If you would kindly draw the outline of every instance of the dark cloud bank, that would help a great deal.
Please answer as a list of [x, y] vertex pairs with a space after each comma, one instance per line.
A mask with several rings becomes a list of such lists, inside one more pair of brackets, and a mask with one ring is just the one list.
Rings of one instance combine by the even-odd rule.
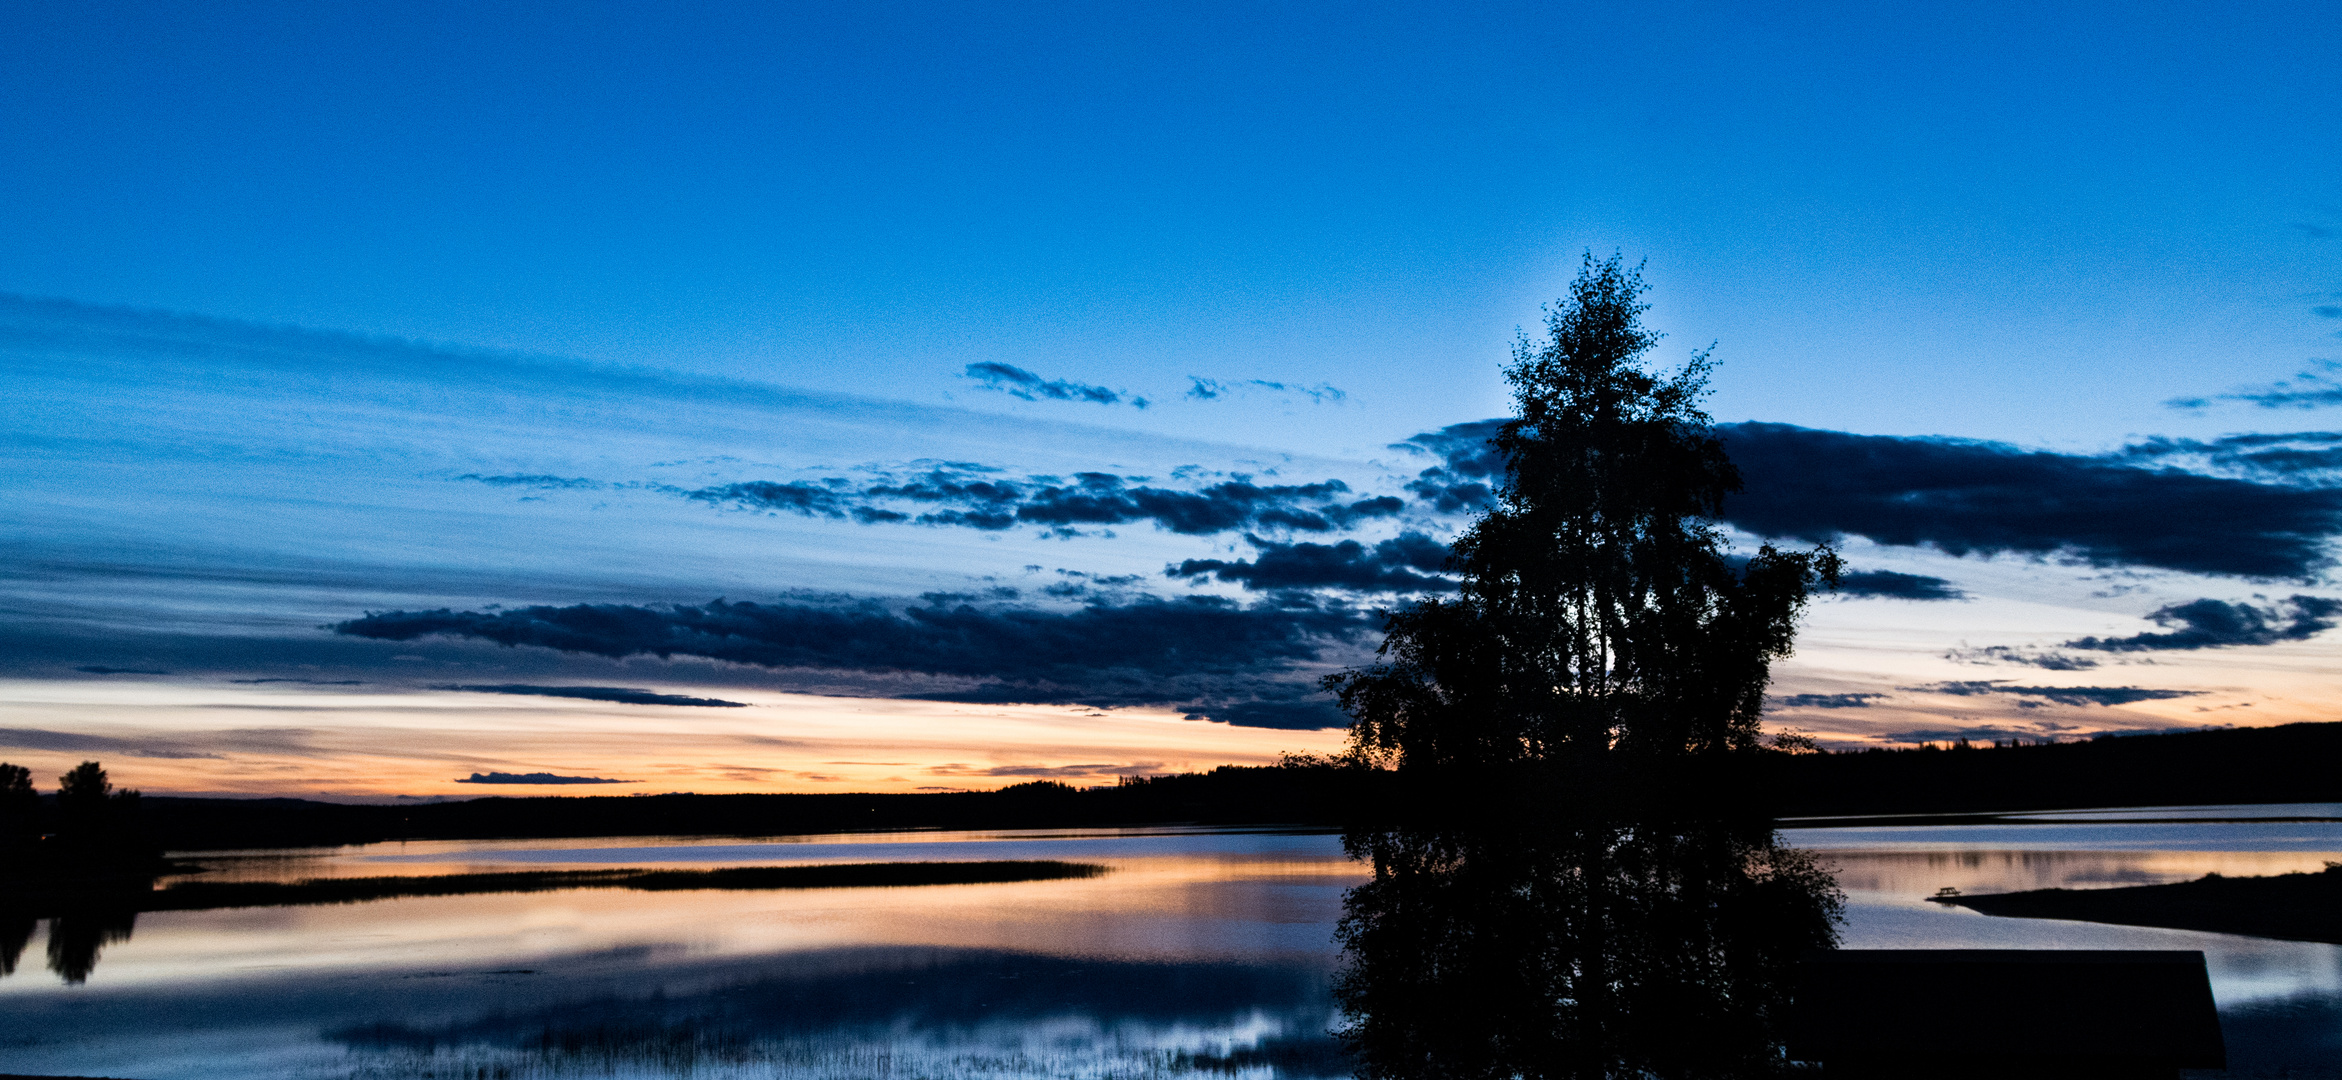
[[[2066, 455], [1958, 439], [1867, 436], [1763, 423], [1741, 423], [1718, 427], [1746, 488], [1725, 502], [1724, 521], [1756, 535], [1816, 542], [1860, 535], [1880, 544], [1933, 547], [1954, 555], [2006, 553], [2076, 558], [2095, 565], [2125, 565], [2251, 578], [2306, 580], [2329, 565], [2328, 541], [2342, 528], [2342, 490], [2201, 474], [2149, 465], [2190, 453], [2223, 453], [2265, 474], [2304, 477], [2327, 464], [2326, 447], [2300, 436], [2256, 449], [2247, 441], [2219, 444], [2144, 444], [2112, 457]], [[1486, 442], [1500, 421], [1479, 421], [1424, 434], [1396, 445], [1442, 457], [1408, 486], [1418, 500], [1439, 511], [1458, 512], [1486, 506], [1503, 464]]]
[[[1013, 590], [988, 598], [931, 596], [924, 604], [808, 603], [537, 607], [491, 612], [385, 612], [338, 625], [341, 634], [395, 641], [442, 635], [613, 657], [686, 655], [777, 668], [932, 676], [961, 683], [926, 696], [949, 700], [1181, 706], [1222, 722], [1295, 728], [1339, 725], [1343, 720], [1297, 673], [1372, 640], [1380, 618], [1315, 590], [1402, 596], [1453, 589], [1445, 544], [1414, 528], [1381, 542], [1284, 540], [1293, 533], [1333, 533], [1409, 512], [1451, 517], [1489, 506], [1503, 464], [1487, 442], [1500, 420], [1454, 425], [1395, 445], [1439, 458], [1406, 486], [1412, 498], [1360, 497], [1341, 481], [1263, 485], [1246, 476], [1188, 489], [1106, 473], [1012, 478], [984, 465], [956, 462], [881, 480], [752, 481], [670, 493], [720, 506], [841, 519], [997, 530], [1028, 525], [1051, 531], [1145, 523], [1188, 536], [1243, 531], [1253, 558], [1192, 559], [1165, 567], [1169, 578], [1237, 584], [1262, 598], [1249, 605], [1201, 595], [1171, 601], [1069, 581], [1051, 594], [1091, 600], [1071, 612], [1009, 606]], [[1881, 544], [1931, 547], [1954, 555], [2012, 554], [2260, 579], [2311, 578], [2329, 566], [2328, 541], [2342, 526], [2342, 490], [2317, 485], [2342, 453], [2342, 440], [2300, 436], [2138, 444], [2112, 456], [2063, 455], [1958, 439], [1869, 436], [1747, 422], [1718, 428], [1747, 485], [1725, 505], [1725, 522], [1755, 535], [1812, 542], [1860, 535]], [[2204, 599], [2153, 613], [2163, 632], [2067, 642], [2056, 650], [1973, 649], [1964, 658], [2074, 671], [2096, 666], [2089, 654], [2266, 644], [2306, 638], [2342, 620], [2342, 601], [2299, 595], [2265, 606]], [[1935, 692], [2010, 695], [2022, 704], [2118, 704], [2183, 695], [2134, 687], [2054, 688], [1947, 682]], [[1840, 594], [1925, 601], [1965, 597], [1945, 578], [1868, 569], [1845, 575]], [[1825, 709], [1869, 706], [1871, 695], [1803, 695], [1784, 703]], [[568, 477], [470, 478], [510, 486], [573, 486]], [[2228, 470], [2224, 477], [2168, 467], [2176, 462]], [[1031, 394], [1059, 393], [995, 372]]]
[[2342, 600], [2297, 594], [2279, 603], [2264, 606], [2207, 599], [2163, 607], [2146, 617], [2168, 630], [2114, 638], [2088, 637], [2064, 643], [2064, 648], [2113, 652], [2185, 650], [2246, 645], [2264, 645], [2307, 639], [2334, 626], [2342, 616]]
[[2342, 623], [2342, 600], [2298, 594], [2266, 605], [2205, 598], [2160, 608], [2145, 617], [2167, 629], [2117, 637], [2086, 637], [2062, 643], [2054, 649], [2022, 649], [2003, 646], [1953, 651], [1949, 658], [1974, 663], [2007, 663], [2065, 672], [2098, 668], [2100, 661], [2086, 653], [2133, 653], [2267, 645], [2307, 640]]
[[610, 657], [686, 655], [769, 667], [916, 674], [960, 680], [964, 685], [915, 696], [974, 702], [1181, 706], [1201, 717], [1250, 726], [1309, 728], [1340, 725], [1344, 719], [1293, 673], [1339, 647], [1355, 646], [1380, 625], [1374, 614], [1327, 599], [1283, 592], [1246, 606], [1213, 596], [1098, 603], [1069, 611], [940, 602], [896, 608], [870, 601], [840, 604], [727, 602], [656, 607], [628, 605], [540, 606], [490, 612], [426, 611], [371, 614], [333, 627], [340, 634], [400, 642], [440, 634]]

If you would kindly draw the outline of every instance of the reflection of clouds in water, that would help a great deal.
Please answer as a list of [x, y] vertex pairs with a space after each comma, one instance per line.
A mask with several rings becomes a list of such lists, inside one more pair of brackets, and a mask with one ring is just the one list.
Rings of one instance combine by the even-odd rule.
[[[934, 858], [927, 845], [954, 845], [962, 858], [1095, 856], [1121, 868], [1099, 881], [774, 896], [562, 894], [144, 916], [132, 941], [106, 947], [87, 986], [68, 988], [43, 967], [44, 941], [28, 926], [19, 971], [0, 982], [0, 1071], [107, 1076], [336, 1077], [474, 1074], [634, 1076], [678, 1075], [668, 1062], [695, 1061], [696, 1076], [1015, 1078], [1160, 1076], [1333, 1077], [1349, 1072], [1331, 1040], [1331, 933], [1342, 889], [1363, 875], [1324, 834], [1150, 829], [838, 836], [781, 844], [665, 840], [631, 849], [686, 864]], [[2322, 1076], [2308, 1065], [2342, 1061], [2342, 948], [2143, 928], [1988, 917], [1923, 901], [1946, 884], [1973, 892], [2311, 870], [2334, 853], [2250, 850], [2282, 829], [2224, 825], [2225, 850], [2018, 850], [1962, 841], [1977, 831], [1931, 828], [1925, 849], [1824, 851], [1850, 895], [1846, 947], [2180, 948], [2205, 950], [2237, 1067]], [[221, 880], [466, 870], [534, 854], [529, 866], [617, 862], [626, 842], [592, 839], [431, 843], [205, 860]], [[370, 858], [392, 851], [410, 857], [389, 867]]]
[[1283, 1075], [1341, 1075], [1348, 1070], [1325, 1032], [1331, 1017], [1320, 971], [1257, 965], [1097, 963], [1015, 953], [954, 952], [938, 954], [868, 953], [794, 959], [813, 970], [716, 986], [691, 994], [622, 994], [518, 1010], [499, 1010], [440, 1025], [381, 1022], [346, 1027], [328, 1034], [373, 1068], [392, 1072], [529, 1076], [573, 1074], [843, 1077], [891, 1073], [943, 1077], [1095, 1077], [1260, 1071], [1245, 1066], [1285, 1065]]

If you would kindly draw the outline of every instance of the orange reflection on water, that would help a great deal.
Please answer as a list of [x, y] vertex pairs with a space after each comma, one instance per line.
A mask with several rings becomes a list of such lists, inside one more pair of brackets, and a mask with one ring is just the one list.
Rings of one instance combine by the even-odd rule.
[[[1171, 836], [1101, 831], [1035, 834], [889, 834], [753, 845], [786, 850], [793, 858], [762, 851], [736, 858], [656, 857], [697, 850], [731, 855], [736, 841], [657, 841], [627, 865], [700, 867], [885, 860], [872, 850], [925, 854], [930, 844], [950, 844], [956, 859], [1059, 858], [1108, 866], [1100, 878], [971, 885], [754, 891], [707, 890], [652, 892], [616, 889], [396, 899], [352, 904], [145, 914], [130, 941], [106, 949], [96, 980], [114, 986], [345, 970], [354, 978], [528, 969], [537, 963], [608, 955], [614, 963], [637, 964], [876, 946], [1001, 949], [1069, 956], [1157, 961], [1226, 960], [1324, 956], [1343, 890], [1364, 878], [1331, 836], [1288, 837], [1277, 851], [1194, 851]], [[221, 871], [211, 880], [296, 880], [301, 878], [606, 868], [612, 861], [566, 859], [640, 841], [596, 841], [408, 844], [291, 855], [231, 855], [206, 858]], [[1152, 840], [1168, 840], [1163, 854], [1083, 854], [1099, 845], [1144, 848]], [[0, 992], [40, 987], [46, 980], [0, 979]]]

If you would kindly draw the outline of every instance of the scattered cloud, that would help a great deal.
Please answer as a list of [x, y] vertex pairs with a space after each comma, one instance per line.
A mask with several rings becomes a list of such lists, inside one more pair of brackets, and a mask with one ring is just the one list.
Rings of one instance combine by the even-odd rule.
[[1998, 646], [1971, 648], [1962, 646], [1947, 653], [1945, 658], [1957, 662], [1983, 665], [2006, 664], [2026, 666], [2055, 671], [2076, 671], [2097, 668], [2100, 663], [2097, 659], [2049, 650]]
[[1206, 711], [1187, 714], [1187, 719], [1217, 721], [1237, 726], [1284, 730], [1317, 730], [1349, 727], [1351, 718], [1330, 701], [1304, 688], [1295, 688], [1285, 695], [1266, 694], [1253, 700], [1225, 703]]
[[1010, 481], [956, 462], [906, 479], [893, 479], [857, 488], [843, 480], [737, 483], [684, 492], [685, 498], [748, 509], [857, 520], [866, 523], [898, 522], [1000, 531], [1026, 524], [1061, 533], [1082, 527], [1150, 523], [1174, 533], [1202, 535], [1246, 529], [1327, 533], [1400, 513], [1406, 504], [1394, 496], [1352, 499], [1350, 487], [1338, 479], [1299, 485], [1260, 485], [1245, 476], [1189, 490], [1152, 486], [1139, 478], [1087, 471], [1070, 477], [1038, 476]]
[[2342, 622], [2342, 600], [2299, 594], [2266, 606], [2205, 598], [2159, 608], [2146, 618], [2171, 630], [2111, 638], [2087, 637], [2063, 643], [2064, 648], [2110, 652], [2182, 650], [2273, 644], [2307, 639]]
[[2009, 553], [2077, 558], [2093, 564], [2148, 566], [2204, 574], [2268, 578], [2306, 578], [2328, 564], [2327, 541], [2342, 525], [2342, 493], [2139, 467], [2119, 460], [2029, 451], [1999, 444], [1950, 439], [1862, 436], [1773, 424], [1743, 423], [1720, 428], [1746, 489], [1725, 502], [1727, 522], [1757, 535], [1821, 541], [1856, 534], [1884, 544], [1933, 547], [1955, 555]]
[[584, 478], [567, 478], [542, 474], [520, 474], [486, 475], [475, 473], [468, 473], [453, 478], [459, 481], [469, 481], [497, 487], [515, 487], [542, 490], [583, 489], [595, 489], [605, 486], [599, 482]]
[[1882, 700], [1892, 696], [1884, 693], [1852, 693], [1818, 694], [1807, 693], [1782, 696], [1776, 700], [1778, 705], [1789, 708], [1821, 708], [1828, 709], [1869, 708], [1873, 701]]
[[1260, 379], [1226, 381], [1190, 375], [1191, 388], [1184, 396], [1192, 400], [1214, 401], [1251, 393], [1266, 392], [1295, 397], [1308, 397], [1313, 404], [1343, 404], [1348, 392], [1324, 382], [1313, 386]]
[[[2328, 541], [2342, 526], [2342, 491], [2146, 467], [2158, 453], [2179, 453], [2181, 444], [2145, 445], [2108, 458], [2059, 454], [1971, 440], [1857, 435], [1777, 424], [1743, 423], [1718, 427], [1745, 487], [1725, 502], [1724, 521], [1754, 535], [1819, 541], [1859, 535], [1881, 544], [1932, 547], [1954, 555], [2009, 553], [2253, 578], [2308, 578], [2329, 564]], [[1502, 459], [1488, 442], [1504, 421], [1490, 420], [1448, 426], [1393, 445], [1443, 459], [1407, 485], [1417, 500], [1442, 513], [1470, 512], [1490, 505], [1505, 472]], [[2253, 460], [2263, 469], [2315, 467], [2324, 443], [2298, 439], [2292, 445], [2261, 447]], [[1885, 595], [1915, 591], [1914, 599], [1953, 599], [1919, 581], [1881, 577], [1864, 580]], [[2214, 449], [2234, 457], [2257, 452], [2240, 443]]]
[[40, 751], [105, 754], [158, 759], [218, 759], [222, 754], [191, 749], [170, 740], [148, 740], [128, 739], [35, 729], [0, 729], [0, 746]]
[[1146, 398], [1102, 386], [1078, 383], [1062, 379], [1048, 379], [1028, 370], [998, 362], [981, 362], [967, 365], [962, 376], [977, 381], [987, 389], [998, 391], [1028, 401], [1050, 400], [1088, 402], [1104, 405], [1127, 403], [1138, 409], [1146, 409], [1150, 403]]
[[[2190, 410], [2201, 410], [2216, 401], [2233, 401], [2251, 404], [2267, 409], [2314, 409], [2342, 404], [2342, 382], [2332, 377], [2342, 370], [2342, 362], [2325, 359], [2312, 359], [2310, 368], [2297, 373], [2293, 378], [2206, 397], [2188, 397], [2172, 399], [2164, 403], [2169, 407]], [[2325, 315], [2330, 310], [2342, 313], [2342, 308], [2313, 308], [2316, 314]]]
[[686, 655], [768, 667], [915, 674], [963, 681], [909, 696], [938, 700], [1105, 705], [1174, 705], [1217, 720], [1268, 713], [1247, 703], [1283, 704], [1319, 693], [1295, 673], [1337, 649], [1353, 649], [1380, 624], [1372, 613], [1329, 599], [1284, 591], [1247, 605], [1212, 596], [1096, 602], [1071, 610], [945, 603], [892, 605], [870, 600], [764, 604], [718, 600], [700, 605], [644, 606], [611, 604], [462, 611], [377, 612], [333, 627], [340, 634], [395, 641], [446, 635], [612, 657]]
[[717, 707], [730, 708], [745, 707], [747, 703], [660, 693], [642, 689], [582, 686], [545, 686], [518, 684], [493, 685], [439, 685], [431, 689], [497, 694], [538, 696], [599, 701], [627, 704], [690, 707]]
[[542, 772], [521, 774], [498, 772], [480, 773], [474, 772], [469, 777], [452, 781], [456, 783], [502, 785], [557, 785], [638, 783], [641, 781], [579, 776], [565, 776]]
[[2342, 483], [2342, 432], [2240, 433], [2209, 440], [2155, 437], [2125, 446], [2115, 456], [2127, 461], [2168, 467], [2175, 466], [2271, 482], [2329, 487]]
[[[1947, 682], [1900, 688], [1906, 691], [1964, 696], [1997, 695], [2032, 699], [2070, 706], [2112, 706], [2201, 695], [2201, 691], [2164, 690], [2135, 687], [2053, 687], [2008, 685], [2005, 680], [1973, 680]], [[2019, 707], [2038, 707], [2037, 703], [2021, 702]]]
[[1046, 779], [1067, 779], [1133, 775], [1148, 775], [1164, 771], [1165, 765], [1161, 762], [1134, 762], [1124, 764], [1108, 763], [1055, 766], [1029, 765], [1010, 765], [983, 767], [954, 763], [935, 766], [924, 770], [927, 775], [959, 777], [1004, 777]]
[[1418, 532], [1407, 532], [1369, 547], [1352, 539], [1330, 545], [1306, 542], [1280, 543], [1247, 533], [1246, 540], [1260, 552], [1254, 560], [1191, 559], [1166, 568], [1166, 576], [1194, 579], [1210, 576], [1226, 582], [1240, 582], [1248, 590], [1335, 588], [1371, 592], [1409, 592], [1438, 591], [1456, 588], [1454, 580], [1438, 575], [1450, 554], [1449, 546]]
[[1420, 470], [1416, 479], [1407, 484], [1407, 489], [1437, 512], [1451, 514], [1476, 512], [1494, 506], [1495, 491], [1505, 473], [1505, 460], [1490, 442], [1506, 421], [1493, 419], [1451, 425], [1392, 444], [1392, 448], [1440, 457], [1444, 464]]
[[231, 684], [254, 685], [277, 684], [291, 684], [329, 686], [347, 686], [366, 685], [361, 680], [320, 680], [304, 678], [246, 678], [229, 680]]
[[112, 675], [123, 674], [157, 676], [169, 675], [173, 672], [164, 670], [125, 668], [96, 665], [88, 665], [75, 668], [76, 671], [101, 675]]
[[[2048, 743], [2061, 741], [2083, 730], [2079, 725], [2044, 723], [2019, 727], [1997, 726], [1983, 726], [1960, 728], [1917, 729], [1880, 733], [1885, 741], [1895, 743], [1954, 743], [1960, 740], [1983, 741], [2008, 740], [2018, 742]], [[2201, 730], [2196, 728], [2169, 729], [2183, 731]]]
[[1836, 592], [1840, 595], [1861, 598], [1886, 598], [1919, 601], [1947, 601], [1968, 599], [1968, 594], [1944, 578], [1891, 571], [1849, 571], [1841, 575]]
[[844, 518], [853, 506], [848, 500], [851, 494], [827, 485], [798, 481], [784, 483], [768, 481], [751, 481], [710, 487], [684, 493], [686, 498], [718, 505], [733, 505], [770, 511], [787, 511], [809, 516]]

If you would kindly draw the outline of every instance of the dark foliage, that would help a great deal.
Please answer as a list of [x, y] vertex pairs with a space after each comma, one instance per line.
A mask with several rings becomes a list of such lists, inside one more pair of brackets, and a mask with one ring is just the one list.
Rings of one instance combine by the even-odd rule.
[[0, 761], [0, 857], [13, 861], [32, 844], [38, 833], [37, 816], [41, 806], [28, 768]]
[[[2329, 563], [2328, 540], [2342, 529], [2342, 492], [2328, 482], [2338, 454], [2331, 434], [2267, 437], [2283, 445], [2263, 445], [2260, 436], [2203, 444], [2162, 442], [2108, 456], [2071, 455], [1944, 437], [1873, 436], [1752, 422], [1718, 426], [1746, 488], [1723, 512], [1726, 523], [1757, 535], [1828, 540], [1855, 534], [1883, 544], [1929, 546], [1954, 554], [2003, 554], [2074, 558], [2096, 565], [2132, 565], [2251, 578], [2310, 579]], [[1444, 463], [1425, 470], [1407, 488], [1432, 509], [1450, 514], [1491, 506], [1502, 460], [1488, 442], [1501, 424], [1491, 420], [1452, 425], [1396, 445], [1440, 456]], [[2189, 459], [2234, 476], [2208, 475], [2165, 466]]]
[[1463, 578], [1460, 597], [1421, 601], [1390, 616], [1381, 665], [1328, 678], [1353, 723], [1353, 752], [1404, 769], [1495, 768], [1619, 750], [1648, 758], [1755, 750], [1770, 662], [1790, 652], [1796, 620], [1814, 583], [1835, 583], [1841, 563], [1827, 548], [1794, 554], [1767, 547], [1741, 565], [1725, 553], [1714, 520], [1741, 482], [1706, 414], [1698, 409], [1710, 364], [1704, 352], [1664, 379], [1641, 366], [1658, 337], [1640, 325], [1642, 282], [1636, 270], [1588, 257], [1569, 298], [1550, 311], [1545, 339], [1523, 339], [1507, 372], [1521, 414], [1497, 428], [1490, 443], [1503, 462], [1496, 504], [1455, 543], [1453, 567]]

